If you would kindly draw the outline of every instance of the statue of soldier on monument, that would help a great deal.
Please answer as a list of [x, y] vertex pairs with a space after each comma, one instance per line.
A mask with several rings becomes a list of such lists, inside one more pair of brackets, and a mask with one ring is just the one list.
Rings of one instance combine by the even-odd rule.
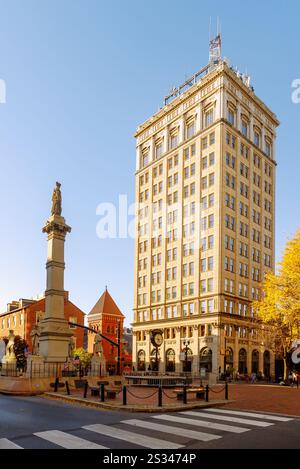
[[94, 342], [94, 352], [96, 355], [97, 353], [100, 358], [104, 357], [103, 356], [103, 350], [102, 341], [102, 337], [99, 333], [95, 335]]
[[40, 329], [39, 325], [34, 325], [31, 332], [30, 331], [30, 335], [32, 342], [32, 355], [37, 356], [39, 355], [39, 345]]
[[61, 184], [58, 182], [56, 182], [56, 186], [53, 191], [52, 200], [52, 207], [51, 214], [61, 216], [62, 212], [62, 201], [61, 188]]

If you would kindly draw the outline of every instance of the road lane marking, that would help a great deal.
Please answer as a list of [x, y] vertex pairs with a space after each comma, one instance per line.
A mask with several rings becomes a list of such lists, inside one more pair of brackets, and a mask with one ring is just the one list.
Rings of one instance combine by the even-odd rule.
[[159, 415], [151, 417], [153, 418], [171, 422], [175, 422], [189, 425], [194, 426], [204, 427], [217, 430], [228, 432], [237, 433], [237, 434], [246, 432], [251, 430], [246, 428], [229, 425], [216, 423], [202, 420], [191, 419], [187, 418], [170, 415]]
[[168, 425], [163, 425], [147, 421], [132, 419], [126, 420], [121, 422], [121, 423], [147, 429], [175, 435], [192, 439], [206, 442], [222, 438], [221, 436], [200, 432], [193, 430], [189, 430], [184, 428], [167, 426]]
[[182, 414], [197, 417], [201, 417], [218, 420], [226, 421], [236, 423], [245, 424], [260, 427], [268, 427], [274, 425], [273, 423], [261, 421], [257, 421], [246, 419], [228, 416], [220, 415], [210, 414], [203, 412], [184, 411], [179, 413]]
[[91, 425], [82, 427], [83, 429], [98, 433], [107, 436], [126, 441], [130, 442], [137, 445], [143, 446], [150, 449], [176, 449], [184, 447], [176, 443], [171, 442], [164, 440], [151, 437], [144, 435], [131, 432], [119, 429], [119, 428], [107, 426], [102, 424], [95, 424]]
[[66, 449], [107, 449], [107, 447], [102, 446], [84, 439], [78, 437], [58, 430], [51, 431], [47, 431], [35, 433], [33, 434], [38, 437], [53, 443]]
[[0, 449], [23, 449], [23, 448], [9, 440], [5, 438], [1, 438], [3, 439], [0, 439]]
[[213, 409], [204, 409], [205, 412], [215, 412], [225, 414], [229, 414], [243, 416], [247, 416], [257, 418], [261, 418], [267, 420], [272, 420], [280, 422], [286, 422], [291, 421], [294, 419], [292, 418], [282, 417], [265, 414], [255, 413], [251, 412], [235, 411], [220, 409], [215, 408]]

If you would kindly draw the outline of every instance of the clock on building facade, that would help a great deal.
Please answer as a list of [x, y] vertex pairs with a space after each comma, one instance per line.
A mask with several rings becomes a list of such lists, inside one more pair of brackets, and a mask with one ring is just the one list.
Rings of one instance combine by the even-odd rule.
[[162, 345], [163, 341], [163, 336], [162, 331], [158, 330], [153, 330], [151, 334], [151, 343], [156, 347], [160, 347]]

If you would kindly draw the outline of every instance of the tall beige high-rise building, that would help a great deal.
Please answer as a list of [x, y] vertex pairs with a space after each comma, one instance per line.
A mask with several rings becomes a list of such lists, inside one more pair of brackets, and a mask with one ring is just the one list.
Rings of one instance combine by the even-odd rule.
[[252, 308], [252, 301], [261, 296], [261, 282], [266, 271], [274, 268], [275, 200], [275, 174], [276, 166], [275, 149], [276, 129], [279, 124], [276, 116], [256, 95], [248, 77], [236, 71], [216, 53], [205, 68], [179, 87], [173, 90], [159, 111], [137, 128], [136, 189], [137, 215], [135, 249], [135, 282], [133, 336], [133, 362], [136, 370], [189, 371], [197, 373], [202, 369], [209, 371], [214, 377], [229, 368], [242, 373], [261, 372], [264, 376], [274, 375], [275, 358], [271, 348], [272, 339], [258, 322]]

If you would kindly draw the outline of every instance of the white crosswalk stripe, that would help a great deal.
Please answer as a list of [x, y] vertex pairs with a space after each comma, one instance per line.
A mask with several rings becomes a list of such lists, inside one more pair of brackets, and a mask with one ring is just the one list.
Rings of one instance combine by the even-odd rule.
[[251, 430], [250, 429], [242, 427], [211, 422], [203, 420], [199, 420], [181, 417], [170, 415], [159, 415], [157, 416], [153, 416], [153, 418], [170, 422], [173, 422], [185, 424], [193, 426], [205, 427], [211, 429], [218, 430], [226, 432], [237, 433], [237, 434], [246, 432]]
[[215, 412], [225, 414], [230, 414], [240, 416], [246, 416], [255, 418], [259, 418], [267, 420], [271, 420], [281, 422], [287, 422], [295, 419], [291, 418], [283, 417], [281, 417], [273, 415], [256, 413], [251, 412], [237, 411], [226, 410], [217, 408], [212, 409], [212, 408], [208, 409], [204, 409], [205, 412]]
[[107, 449], [107, 448], [98, 444], [89, 441], [61, 431], [55, 430], [51, 431], [47, 431], [35, 433], [33, 434], [38, 437], [53, 443], [66, 449]]
[[222, 438], [221, 436], [216, 435], [187, 429], [179, 427], [173, 427], [165, 425], [157, 424], [152, 422], [140, 420], [132, 419], [130, 420], [123, 421], [120, 423], [131, 425], [138, 427], [175, 435], [201, 441], [206, 441], [204, 442], [215, 440]]
[[23, 448], [9, 440], [5, 438], [1, 438], [3, 439], [0, 439], [0, 449], [23, 449]]
[[[264, 428], [291, 421], [296, 419], [276, 415], [216, 408], [178, 412], [174, 414], [163, 414], [153, 415], [146, 419], [129, 419], [118, 422], [123, 428], [101, 424], [94, 424], [81, 427], [88, 435], [90, 431], [110, 438], [109, 447], [90, 441], [89, 438], [81, 438], [70, 433], [57, 430], [52, 430], [34, 433], [33, 436], [66, 449], [111, 449], [114, 445], [114, 439], [119, 440], [150, 449], [177, 449], [186, 447], [186, 443], [179, 438], [186, 438], [197, 441], [207, 442], [223, 438], [225, 432], [240, 434], [251, 431], [255, 427]], [[21, 446], [6, 438], [0, 438], [0, 449], [23, 449]], [[141, 433], [139, 429], [151, 431], [155, 434], [159, 431], [167, 440]], [[171, 441], [173, 435], [177, 437], [179, 443]], [[212, 434], [208, 433], [204, 429], [213, 430]], [[245, 426], [236, 426], [235, 423], [243, 424]]]
[[253, 420], [241, 418], [230, 416], [218, 415], [210, 413], [210, 414], [203, 412], [187, 411], [183, 411], [185, 412], [180, 412], [180, 414], [187, 415], [195, 417], [202, 417], [216, 420], [220, 420], [230, 422], [243, 424], [260, 427], [268, 427], [274, 425], [273, 423], [263, 421]]
[[83, 429], [98, 433], [104, 435], [119, 439], [152, 449], [176, 449], [181, 448], [184, 446], [179, 444], [164, 440], [155, 438], [140, 434], [138, 434], [124, 430], [115, 427], [111, 427], [106, 425], [100, 424], [95, 424], [91, 425], [82, 427]]

